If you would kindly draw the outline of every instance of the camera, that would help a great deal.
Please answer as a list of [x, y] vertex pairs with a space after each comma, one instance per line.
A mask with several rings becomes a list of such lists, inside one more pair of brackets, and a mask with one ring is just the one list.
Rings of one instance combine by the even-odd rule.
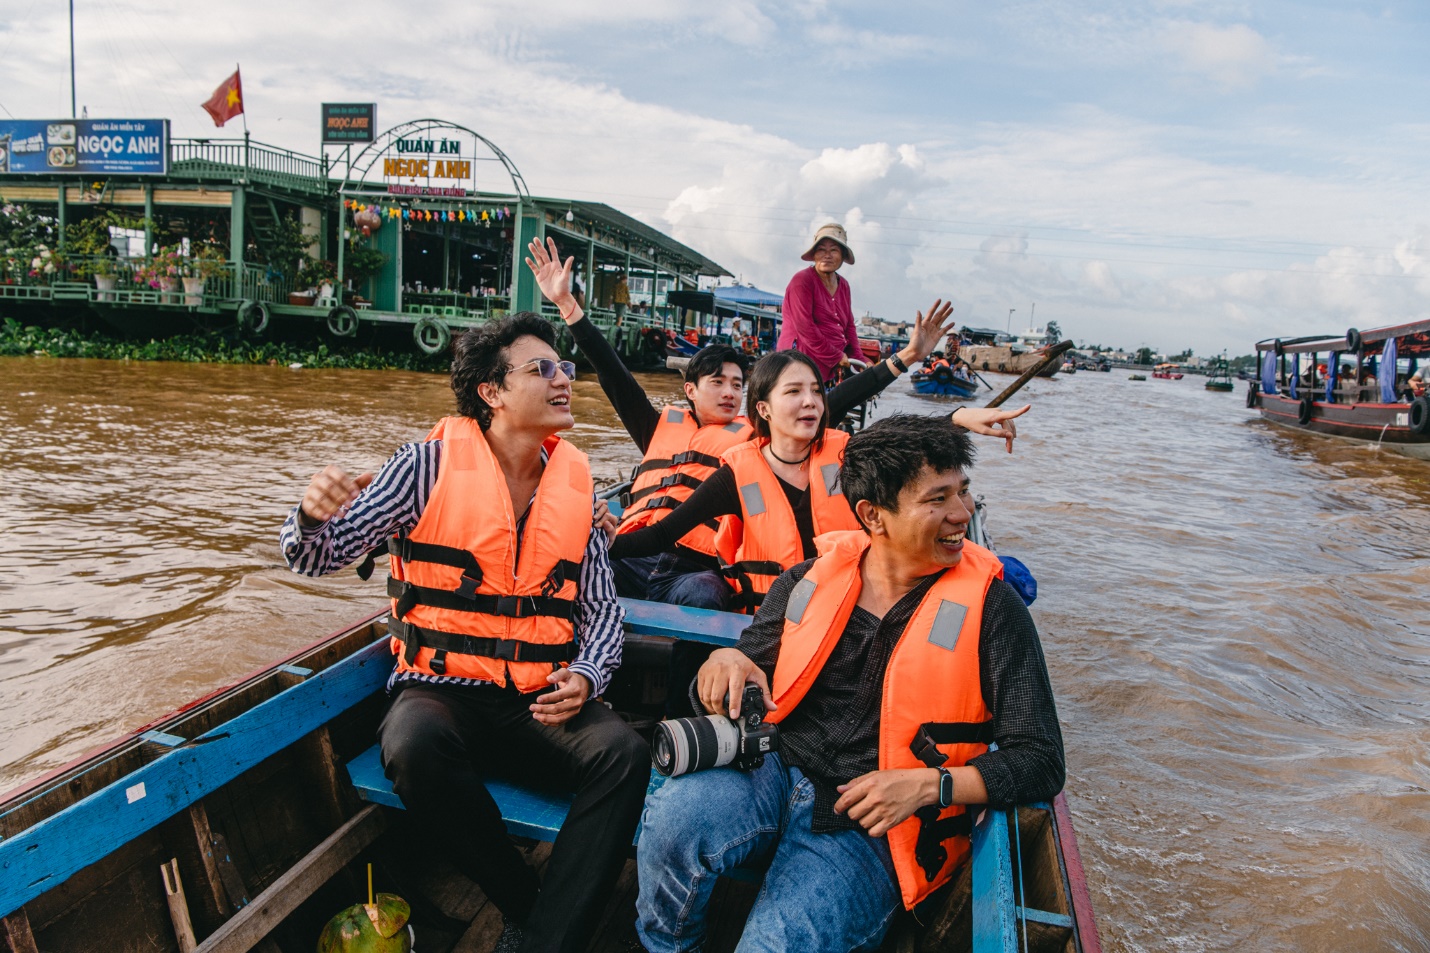
[[[742, 694], [739, 718], [733, 720], [722, 714], [669, 720], [656, 725], [652, 745], [652, 757], [655, 769], [664, 776], [671, 777], [730, 764], [741, 770], [751, 770], [763, 764], [765, 755], [776, 751], [778, 746], [778, 726], [764, 721], [766, 711], [760, 687], [747, 683]], [[729, 699], [728, 693], [724, 702], [728, 711]]]

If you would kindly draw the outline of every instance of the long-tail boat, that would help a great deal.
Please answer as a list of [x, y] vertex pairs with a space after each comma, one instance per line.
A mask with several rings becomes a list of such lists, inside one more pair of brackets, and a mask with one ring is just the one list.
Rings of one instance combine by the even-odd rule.
[[[411, 905], [413, 930], [421, 953], [490, 950], [503, 925], [500, 914], [475, 885], [422, 849], [433, 833], [414, 829], [380, 767], [374, 738], [393, 664], [384, 608], [231, 685], [215, 691], [0, 798], [0, 949], [12, 952], [135, 951], [309, 953], [330, 916], [364, 898], [364, 865], [372, 863], [378, 890], [401, 894]], [[882, 948], [887, 951], [974, 951], [978, 953], [1100, 953], [1100, 944], [1067, 805], [1061, 794], [1051, 802], [984, 810], [974, 829], [972, 860], [919, 918], [901, 913]], [[668, 649], [676, 638], [732, 645], [749, 620], [746, 616], [626, 600], [627, 660], [604, 699], [647, 734], [662, 708]], [[539, 869], [566, 815], [569, 799], [494, 778], [488, 784], [510, 830]], [[709, 951], [732, 950], [758, 889], [758, 871], [750, 879], [721, 881], [712, 906]], [[636, 884], [634, 862], [627, 864], [591, 950], [631, 950]], [[983, 541], [981, 514], [969, 536]]]
[[1359, 331], [1353, 327], [1343, 335], [1319, 335], [1262, 340], [1256, 344], [1260, 377], [1249, 382], [1246, 401], [1268, 421], [1324, 435], [1374, 442], [1417, 458], [1430, 459], [1430, 395], [1411, 378], [1430, 364], [1430, 320]]

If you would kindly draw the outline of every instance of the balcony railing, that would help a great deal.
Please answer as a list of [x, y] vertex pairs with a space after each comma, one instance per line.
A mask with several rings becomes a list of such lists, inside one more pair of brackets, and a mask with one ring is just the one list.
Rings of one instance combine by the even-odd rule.
[[325, 160], [278, 147], [245, 139], [174, 139], [171, 145], [172, 168], [177, 172], [196, 171], [242, 174], [246, 178], [285, 179], [301, 179], [325, 186], [327, 169]]

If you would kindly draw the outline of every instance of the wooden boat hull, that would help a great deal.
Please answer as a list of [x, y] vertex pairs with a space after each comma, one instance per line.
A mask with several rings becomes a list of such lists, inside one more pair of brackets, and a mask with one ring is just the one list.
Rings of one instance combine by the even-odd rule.
[[1264, 420], [1320, 434], [1392, 445], [1408, 455], [1430, 459], [1430, 434], [1415, 432], [1410, 425], [1410, 405], [1402, 403], [1330, 403], [1311, 399], [1309, 421], [1302, 423], [1303, 401], [1279, 394], [1269, 395], [1257, 392], [1250, 403], [1257, 408]]
[[[977, 371], [1016, 375], [1020, 375], [1040, 362], [1044, 355], [1042, 351], [1035, 351], [1015, 353], [1011, 348], [1004, 346], [973, 345], [961, 347], [958, 355]], [[1055, 363], [1042, 371], [1039, 376], [1051, 377], [1058, 373], [1060, 366]]]
[[[396, 795], [369, 796], [367, 788], [386, 784], [379, 767], [372, 782], [360, 782], [352, 766], [372, 757], [393, 657], [386, 643], [385, 607], [352, 626], [176, 711], [0, 798], [0, 934], [8, 951], [188, 950], [196, 938], [199, 953], [311, 951], [324, 922], [364, 896], [363, 864], [375, 861], [379, 889], [399, 893], [413, 904], [413, 921], [424, 953], [490, 949], [501, 928], [501, 916], [474, 885], [427, 854], [414, 855], [413, 843], [431, 832], [414, 831]], [[1098, 936], [1067, 804], [1060, 794], [1052, 803], [984, 811], [973, 832], [973, 859], [920, 920], [906, 914], [896, 919], [883, 950], [991, 953], [1101, 953]], [[624, 712], [623, 700], [664, 682], [665, 664], [643, 669], [635, 657], [679, 637], [730, 645], [747, 617], [626, 600], [628, 660], [605, 698]], [[722, 881], [711, 914], [710, 953], [732, 950], [759, 885]], [[593, 949], [626, 950], [634, 915], [635, 867], [628, 863]], [[552, 821], [525, 825], [509, 818], [513, 834], [547, 840]], [[550, 851], [546, 844], [526, 842], [534, 866]], [[980, 512], [973, 518], [969, 535], [984, 540]], [[539, 792], [517, 792], [521, 801], [540, 800]], [[175, 872], [183, 890], [166, 893]]]
[[911, 374], [912, 385], [915, 393], [933, 396], [944, 396], [966, 398], [973, 396], [977, 389], [977, 383], [969, 381], [962, 381], [956, 378], [948, 381], [940, 381], [930, 375], [920, 373]]

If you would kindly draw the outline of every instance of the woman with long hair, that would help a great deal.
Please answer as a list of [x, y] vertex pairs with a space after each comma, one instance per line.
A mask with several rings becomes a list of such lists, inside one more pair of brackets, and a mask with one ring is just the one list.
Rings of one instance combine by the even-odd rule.
[[[660, 523], [615, 538], [610, 551], [614, 559], [662, 553], [698, 524], [726, 516], [738, 516], [738, 522], [728, 521], [717, 536], [717, 547], [727, 576], [739, 597], [739, 608], [753, 614], [773, 580], [787, 569], [816, 555], [814, 537], [832, 530], [860, 528], [839, 488], [838, 471], [847, 434], [829, 427], [828, 404], [817, 364], [807, 355], [790, 349], [766, 355], [752, 368], [747, 383], [746, 414], [755, 429], [755, 439], [724, 452], [721, 467]], [[1030, 408], [1009, 411], [959, 407], [952, 422], [973, 432], [1003, 438], [1010, 452], [1017, 432], [1012, 421]]]

